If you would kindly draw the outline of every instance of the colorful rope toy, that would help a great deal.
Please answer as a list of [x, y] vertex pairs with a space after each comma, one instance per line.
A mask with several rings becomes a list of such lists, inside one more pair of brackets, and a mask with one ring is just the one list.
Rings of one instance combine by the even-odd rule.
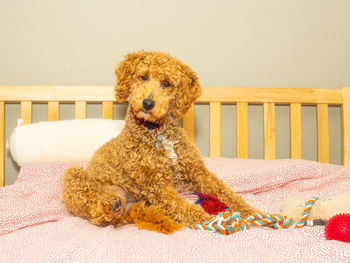
[[193, 229], [202, 230], [207, 230], [215, 232], [219, 234], [227, 235], [241, 231], [249, 229], [253, 227], [272, 225], [274, 229], [300, 228], [306, 225], [312, 225], [312, 221], [310, 224], [307, 220], [309, 216], [312, 206], [319, 198], [313, 197], [306, 203], [306, 207], [302, 215], [302, 218], [297, 222], [293, 219], [282, 216], [275, 215], [269, 214], [255, 214], [250, 216], [246, 219], [242, 219], [238, 213], [233, 213], [227, 208], [223, 211], [218, 213], [216, 217], [213, 218], [209, 221], [207, 221], [202, 224], [196, 224], [192, 226]]

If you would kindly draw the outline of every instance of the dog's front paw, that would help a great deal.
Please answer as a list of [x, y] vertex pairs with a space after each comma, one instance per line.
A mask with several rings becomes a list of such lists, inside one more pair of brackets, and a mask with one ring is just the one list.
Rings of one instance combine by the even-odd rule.
[[181, 218], [179, 218], [179, 221], [185, 225], [185, 226], [190, 227], [194, 225], [195, 224], [201, 224], [206, 221], [209, 221], [212, 217], [212, 216], [205, 212], [201, 207], [197, 205], [193, 205], [191, 209], [188, 214]]

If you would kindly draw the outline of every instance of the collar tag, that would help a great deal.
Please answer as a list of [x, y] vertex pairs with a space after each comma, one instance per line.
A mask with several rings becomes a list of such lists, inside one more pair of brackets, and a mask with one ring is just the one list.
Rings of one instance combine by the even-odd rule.
[[167, 153], [168, 151], [168, 158], [176, 162], [177, 162], [177, 155], [174, 149], [174, 145], [179, 142], [177, 141], [171, 141], [167, 140], [165, 136], [162, 135], [158, 132], [156, 132], [156, 140], [154, 144], [157, 149], [159, 150], [163, 148]]

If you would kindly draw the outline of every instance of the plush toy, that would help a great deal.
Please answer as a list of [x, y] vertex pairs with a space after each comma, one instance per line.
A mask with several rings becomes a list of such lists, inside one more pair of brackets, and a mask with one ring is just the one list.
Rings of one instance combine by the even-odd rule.
[[[308, 225], [325, 225], [328, 220], [332, 217], [338, 214], [343, 213], [350, 213], [350, 192], [348, 193], [343, 193], [332, 197], [326, 198], [317, 198], [315, 202], [312, 206], [309, 214], [308, 221]], [[301, 197], [289, 197], [283, 202], [280, 215], [292, 218], [297, 221], [302, 217], [303, 212], [305, 208], [305, 205], [308, 199]]]

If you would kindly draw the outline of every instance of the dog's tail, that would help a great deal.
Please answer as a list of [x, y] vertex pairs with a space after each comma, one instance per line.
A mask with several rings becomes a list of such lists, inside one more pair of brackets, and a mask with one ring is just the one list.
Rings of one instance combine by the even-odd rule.
[[166, 215], [165, 211], [161, 207], [157, 205], [152, 205], [148, 206], [143, 202], [139, 202], [132, 205], [127, 211], [125, 216], [125, 220], [129, 223], [135, 223], [140, 229], [144, 229], [153, 230], [163, 233], [169, 234], [181, 229], [183, 226], [172, 218]]

